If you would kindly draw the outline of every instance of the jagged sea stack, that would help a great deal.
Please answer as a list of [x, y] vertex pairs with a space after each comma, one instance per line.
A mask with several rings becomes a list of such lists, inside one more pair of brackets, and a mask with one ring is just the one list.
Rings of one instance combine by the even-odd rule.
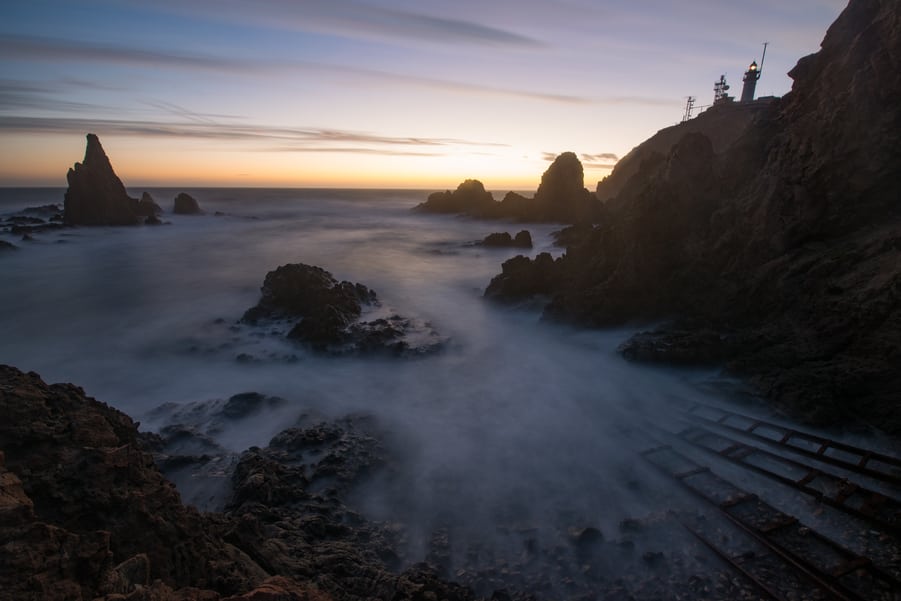
[[64, 208], [64, 221], [69, 225], [133, 225], [138, 223], [138, 201], [128, 196], [124, 185], [115, 172], [96, 135], [88, 133], [84, 162], [76, 164], [67, 172], [68, 189], [65, 195]]

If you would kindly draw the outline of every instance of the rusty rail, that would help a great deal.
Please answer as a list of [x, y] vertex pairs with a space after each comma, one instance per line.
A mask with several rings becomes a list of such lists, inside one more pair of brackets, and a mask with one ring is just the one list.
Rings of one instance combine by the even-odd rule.
[[[901, 459], [886, 454], [864, 449], [755, 418], [701, 403], [696, 403], [684, 412], [694, 419], [737, 432], [771, 446], [786, 450], [894, 485], [901, 486]], [[700, 414], [701, 410], [718, 416], [706, 417]], [[766, 436], [760, 431], [772, 432], [775, 436]], [[842, 458], [836, 454], [841, 454], [849, 459]]]
[[872, 561], [853, 552], [801, 524], [797, 519], [760, 500], [757, 496], [741, 489], [673, 449], [668, 445], [645, 450], [641, 455], [651, 464], [674, 479], [696, 496], [715, 506], [732, 523], [803, 574], [820, 588], [836, 598], [851, 601], [901, 600], [901, 582], [874, 565]]
[[[886, 495], [865, 488], [851, 481], [791, 459], [735, 440], [700, 427], [692, 425], [678, 434], [679, 438], [698, 448], [702, 449], [814, 497], [819, 501], [872, 523], [883, 531], [901, 537], [901, 502]], [[782, 474], [767, 468], [765, 464], [782, 469]]]

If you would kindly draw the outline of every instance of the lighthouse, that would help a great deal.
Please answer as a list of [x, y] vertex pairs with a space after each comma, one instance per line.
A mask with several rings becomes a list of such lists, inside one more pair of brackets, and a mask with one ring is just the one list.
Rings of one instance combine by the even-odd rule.
[[745, 73], [743, 79], [744, 84], [743, 87], [740, 101], [743, 103], [753, 101], [754, 99], [756, 88], [756, 84], [762, 74], [755, 60], [751, 64]]
[[743, 87], [740, 102], [744, 103], [753, 101], [755, 94], [757, 81], [761, 78], [762, 68], [766, 53], [768, 42], [763, 44], [764, 48], [760, 66], [757, 65], [756, 60], [751, 63], [743, 78]]

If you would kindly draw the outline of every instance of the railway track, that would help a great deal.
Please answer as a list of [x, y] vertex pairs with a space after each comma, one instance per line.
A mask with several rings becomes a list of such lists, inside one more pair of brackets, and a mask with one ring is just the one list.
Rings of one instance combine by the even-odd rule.
[[901, 601], [901, 566], [877, 553], [858, 553], [768, 502], [764, 498], [736, 485], [694, 458], [709, 454], [715, 464], [725, 468], [724, 462], [763, 476], [836, 510], [836, 514], [866, 524], [867, 534], [888, 545], [901, 548], [901, 503], [894, 496], [850, 480], [844, 472], [856, 473], [887, 485], [890, 490], [901, 480], [901, 460], [882, 453], [875, 452], [706, 405], [696, 405], [684, 413], [684, 426], [679, 432], [663, 432], [670, 442], [642, 451], [643, 458], [702, 501], [697, 512], [679, 512], [679, 521], [698, 541], [753, 586], [761, 598], [783, 600]]

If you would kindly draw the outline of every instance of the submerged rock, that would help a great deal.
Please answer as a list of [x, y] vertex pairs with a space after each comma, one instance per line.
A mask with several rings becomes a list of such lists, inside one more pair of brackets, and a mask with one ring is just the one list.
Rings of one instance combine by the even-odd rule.
[[67, 225], [134, 225], [138, 223], [138, 201], [128, 196], [124, 185], [115, 173], [109, 160], [95, 134], [87, 134], [87, 144], [83, 163], [77, 163], [67, 172], [68, 188], [65, 194], [64, 207], [64, 220]]

